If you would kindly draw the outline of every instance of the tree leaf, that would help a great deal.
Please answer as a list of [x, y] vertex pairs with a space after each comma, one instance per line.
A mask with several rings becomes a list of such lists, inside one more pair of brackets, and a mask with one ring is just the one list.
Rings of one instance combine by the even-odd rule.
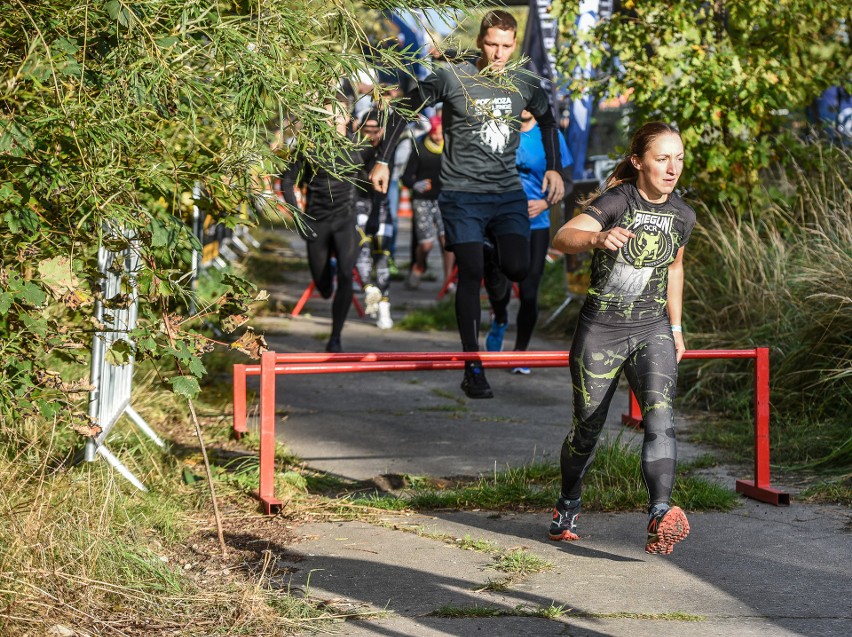
[[192, 377], [184, 376], [176, 376], [169, 379], [173, 390], [177, 394], [183, 396], [189, 399], [194, 399], [200, 391], [200, 387], [197, 379]]
[[114, 366], [123, 366], [131, 362], [131, 358], [133, 353], [133, 347], [129, 342], [123, 339], [119, 339], [111, 344], [105, 354], [105, 361]]

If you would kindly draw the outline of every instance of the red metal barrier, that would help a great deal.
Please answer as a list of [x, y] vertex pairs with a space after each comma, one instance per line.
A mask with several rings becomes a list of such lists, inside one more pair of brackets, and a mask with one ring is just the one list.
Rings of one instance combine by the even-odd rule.
[[[313, 280], [312, 280], [306, 288], [291, 313], [291, 317], [298, 317], [309, 299], [313, 296], [316, 289], [316, 285]], [[352, 302], [360, 318], [363, 318], [365, 315], [364, 311], [359, 302], [357, 296], [353, 294]], [[353, 273], [356, 281], [360, 282], [360, 277], [357, 272], [357, 269]]]
[[[331, 354], [323, 353], [278, 354], [270, 351], [263, 354], [260, 365], [234, 365], [234, 432], [238, 436], [246, 431], [246, 376], [261, 376], [260, 391], [260, 485], [256, 495], [268, 514], [282, 504], [274, 496], [275, 384], [277, 375], [398, 371], [450, 370], [463, 368], [466, 360], [479, 360], [486, 368], [541, 367], [568, 367], [568, 351], [536, 352], [411, 352]], [[789, 495], [770, 487], [769, 454], [769, 353], [767, 347], [750, 350], [693, 350], [685, 352], [684, 359], [755, 358], [755, 415], [754, 480], [736, 480], [736, 491], [754, 499], [777, 505], [790, 505]], [[631, 392], [629, 414], [622, 416], [623, 423], [633, 426], [642, 421], [638, 403]]]

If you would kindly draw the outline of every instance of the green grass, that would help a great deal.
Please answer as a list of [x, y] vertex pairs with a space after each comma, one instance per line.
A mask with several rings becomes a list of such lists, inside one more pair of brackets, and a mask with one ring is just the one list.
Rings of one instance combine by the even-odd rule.
[[411, 331], [455, 331], [457, 325], [453, 299], [445, 299], [426, 309], [415, 309], [409, 312], [395, 324], [397, 328]]
[[647, 613], [625, 612], [603, 613], [580, 612], [571, 614], [570, 616], [601, 619], [627, 619], [651, 621], [701, 622], [706, 620], [706, 616], [692, 614], [681, 612], [659, 613]]
[[844, 505], [848, 507], [852, 506], [852, 474], [846, 474], [846, 475], [831, 479], [822, 480], [810, 486], [801, 492], [800, 496], [804, 501], [816, 503]]
[[469, 411], [467, 406], [456, 404], [452, 404], [448, 405], [440, 405], [417, 407], [415, 411], [428, 412], [439, 412], [460, 413]]
[[485, 585], [482, 586], [475, 589], [475, 592], [484, 592], [501, 593], [510, 589], [512, 585], [516, 582], [516, 578], [510, 576], [497, 579], [488, 578]]
[[541, 572], [552, 569], [553, 565], [549, 562], [535, 555], [524, 549], [513, 549], [500, 554], [495, 558], [493, 568], [500, 571], [523, 577], [535, 573]]
[[647, 613], [625, 612], [606, 613], [576, 612], [559, 605], [552, 603], [549, 607], [520, 605], [513, 608], [505, 608], [490, 606], [460, 606], [446, 605], [429, 614], [434, 617], [457, 618], [535, 617], [550, 619], [571, 618], [616, 619], [627, 619], [649, 621], [700, 622], [707, 620], [705, 616], [681, 612], [661, 613]]
[[557, 619], [569, 613], [564, 607], [552, 604], [548, 607], [521, 605], [511, 608], [504, 608], [489, 606], [461, 606], [445, 605], [432, 612], [429, 616], [448, 618], [487, 618], [510, 617], [535, 617], [549, 619]]
[[[410, 483], [400, 496], [385, 494], [364, 495], [353, 499], [351, 504], [390, 511], [447, 509], [466, 510], [476, 509], [493, 510], [541, 510], [551, 508], [558, 496], [560, 481], [559, 466], [553, 463], [534, 463], [517, 467], [512, 467], [489, 475], [447, 483], [424, 478]], [[642, 510], [647, 506], [647, 494], [641, 477], [639, 452], [620, 440], [601, 440], [595, 460], [584, 481], [583, 501], [585, 510], [614, 511]], [[692, 511], [703, 510], [728, 511], [736, 506], [740, 497], [730, 489], [690, 472], [709, 466], [712, 460], [703, 456], [694, 466], [687, 463], [680, 465], [672, 502]]]
[[[187, 555], [189, 543], [201, 542], [210, 529], [210, 496], [185, 403], [160, 387], [159, 379], [144, 364], [138, 367], [134, 395], [140, 414], [168, 442], [166, 453], [122, 419], [109, 436], [109, 449], [148, 486], [149, 493], [137, 492], [103, 460], [66, 469], [58, 463], [83, 442], [69, 429], [35, 421], [4, 429], [0, 441], [0, 513], [5, 521], [0, 531], [0, 635], [48, 634], [52, 626], [63, 623], [87, 634], [190, 634], [176, 627], [193, 626], [194, 634], [283, 635], [330, 625], [343, 615], [310, 600], [287, 596], [286, 592], [269, 589], [263, 579], [248, 568], [223, 579], [208, 578], [202, 587], [183, 563], [199, 559], [199, 554]], [[254, 508], [245, 491], [257, 488], [257, 454], [225, 450], [231, 428], [221, 421], [221, 405], [197, 402], [221, 506], [235, 497], [242, 507]], [[307, 484], [302, 475], [283, 465], [276, 484], [277, 494], [306, 496]], [[173, 427], [180, 429], [179, 442], [172, 438]]]
[[[808, 469], [843, 475], [852, 470], [852, 439], [848, 425], [852, 402], [852, 273], [852, 193], [847, 176], [852, 172], [852, 156], [848, 149], [827, 149], [816, 144], [810, 149], [813, 160], [808, 168], [798, 168], [790, 175], [766, 175], [767, 205], [751, 214], [709, 202], [698, 209], [700, 219], [686, 253], [685, 326], [689, 348], [733, 348], [770, 347], [772, 419], [770, 430], [773, 463], [793, 470]], [[743, 460], [752, 446], [753, 362], [709, 360], [684, 364], [682, 377], [688, 403], [720, 415], [697, 436], [699, 442], [713, 444]]]

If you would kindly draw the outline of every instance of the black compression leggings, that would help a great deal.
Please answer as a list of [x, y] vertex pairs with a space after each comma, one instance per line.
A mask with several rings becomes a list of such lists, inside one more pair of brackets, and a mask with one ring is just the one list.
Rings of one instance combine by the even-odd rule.
[[307, 243], [307, 252], [309, 265], [312, 277], [317, 289], [324, 298], [329, 298], [334, 291], [333, 270], [331, 266], [331, 255], [336, 255], [337, 288], [332, 305], [332, 337], [339, 338], [352, 301], [353, 293], [353, 272], [357, 251], [357, 234], [354, 220], [350, 216], [329, 221], [312, 222], [311, 226], [317, 235], [316, 239]]
[[[515, 351], [526, 351], [528, 347], [539, 315], [538, 294], [550, 241], [550, 232], [549, 227], [531, 230], [530, 245], [530, 262], [528, 274], [518, 285], [519, 289], [520, 305], [518, 312]], [[491, 296], [493, 284], [489, 284], [489, 297], [494, 314], [494, 320], [498, 323], [506, 323], [508, 319], [507, 309], [511, 299], [512, 287], [506, 285], [501, 297], [496, 299]]]
[[[453, 245], [452, 249], [455, 254], [458, 271], [458, 280], [455, 304], [456, 315], [463, 351], [479, 351], [478, 335], [481, 315], [480, 298], [480, 290], [485, 271], [485, 252], [482, 242], [470, 242]], [[494, 267], [498, 268], [511, 281], [521, 280], [528, 274], [530, 253], [529, 238], [514, 233], [495, 237], [493, 255], [488, 256]]]
[[583, 478], [594, 458], [594, 451], [622, 370], [635, 394], [640, 405], [644, 424], [644, 435], [641, 464], [643, 477], [649, 494], [649, 505], [669, 502], [674, 483], [676, 460], [676, 446], [672, 406], [676, 389], [677, 367], [675, 346], [667, 319], [663, 318], [649, 326], [620, 325], [616, 326], [594, 323], [581, 319], [572, 342], [570, 357], [570, 368], [573, 387], [574, 416], [572, 430], [563, 443], [561, 454], [562, 495], [570, 499], [580, 498]]

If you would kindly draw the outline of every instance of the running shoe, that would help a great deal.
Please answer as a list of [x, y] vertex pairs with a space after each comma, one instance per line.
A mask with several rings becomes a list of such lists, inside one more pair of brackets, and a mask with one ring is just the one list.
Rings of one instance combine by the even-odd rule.
[[377, 328], [385, 330], [390, 329], [394, 326], [390, 311], [390, 303], [387, 301], [381, 301], [378, 305], [378, 311]]
[[326, 353], [342, 353], [342, 347], [341, 338], [332, 336], [329, 339], [326, 346]]
[[416, 267], [418, 266], [412, 266], [405, 284], [406, 289], [415, 290], [419, 288], [423, 272]]
[[674, 545], [688, 536], [690, 528], [686, 515], [680, 507], [675, 506], [664, 510], [651, 518], [648, 525], [645, 552], [651, 554], [668, 554], [672, 553]]
[[481, 366], [475, 365], [465, 367], [464, 377], [461, 384], [461, 388], [469, 399], [488, 399], [493, 398], [493, 393], [488, 382], [485, 377], [484, 370]]
[[549, 530], [549, 539], [556, 541], [572, 541], [580, 539], [576, 532], [577, 526], [577, 520], [579, 516], [581, 508], [581, 503], [580, 499], [570, 500], [560, 496], [554, 508], [552, 520]]
[[486, 340], [486, 350], [492, 352], [501, 352], [503, 349], [503, 339], [509, 322], [506, 322], [501, 324], [494, 320], [491, 324]]
[[512, 368], [511, 373], [516, 374], [524, 375], [528, 375], [531, 373], [530, 368], [524, 367], [514, 367], [516, 368]]
[[378, 312], [380, 302], [382, 298], [381, 292], [377, 286], [369, 284], [364, 287], [364, 301], [365, 309], [364, 307], [365, 314], [372, 317], [376, 317]]

